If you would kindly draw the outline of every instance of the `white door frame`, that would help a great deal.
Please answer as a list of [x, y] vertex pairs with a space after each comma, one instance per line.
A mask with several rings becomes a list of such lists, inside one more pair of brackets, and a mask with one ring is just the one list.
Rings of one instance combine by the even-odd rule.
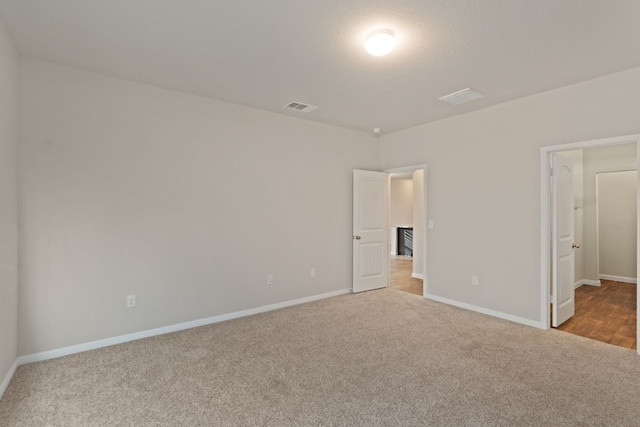
[[[551, 255], [550, 244], [550, 232], [551, 228], [550, 219], [550, 158], [553, 153], [571, 150], [595, 148], [607, 146], [635, 143], [637, 148], [637, 166], [640, 171], [640, 134], [586, 141], [552, 146], [541, 148], [540, 168], [541, 174], [541, 204], [540, 251], [540, 310], [541, 322], [545, 329], [550, 329], [550, 314], [549, 310], [551, 278], [550, 259]], [[638, 212], [638, 230], [637, 243], [640, 247], [640, 174], [638, 174], [638, 192], [637, 196]], [[639, 246], [637, 264], [637, 276], [640, 269], [640, 248]], [[640, 343], [640, 317], [637, 326], [637, 338]], [[637, 294], [637, 307], [640, 307], [640, 293]], [[637, 351], [640, 356], [640, 346]]]
[[[422, 276], [423, 274], [423, 297], [428, 294], [427, 289], [428, 289], [427, 260], [427, 229], [428, 224], [427, 220], [428, 216], [427, 211], [427, 167], [426, 163], [421, 165], [416, 165], [396, 168], [386, 169], [382, 171], [390, 174], [408, 172], [413, 172], [419, 170], [423, 170], [423, 206], [424, 218], [422, 218], [422, 222], [423, 232], [421, 237], [423, 245], [423, 257], [422, 261], [423, 269]], [[389, 250], [387, 250], [387, 260], [389, 263], [390, 257]], [[390, 233], [390, 223], [387, 226], [387, 232]]]

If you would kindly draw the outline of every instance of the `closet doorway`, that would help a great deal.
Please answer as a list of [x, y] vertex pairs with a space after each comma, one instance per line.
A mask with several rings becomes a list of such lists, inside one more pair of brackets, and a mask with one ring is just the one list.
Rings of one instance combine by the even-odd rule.
[[558, 153], [571, 159], [574, 166], [574, 236], [578, 246], [574, 249], [575, 265], [574, 283], [575, 291], [575, 314], [565, 322], [558, 325], [557, 329], [574, 334], [630, 349], [637, 349], [637, 181], [637, 145], [633, 143], [562, 152]]

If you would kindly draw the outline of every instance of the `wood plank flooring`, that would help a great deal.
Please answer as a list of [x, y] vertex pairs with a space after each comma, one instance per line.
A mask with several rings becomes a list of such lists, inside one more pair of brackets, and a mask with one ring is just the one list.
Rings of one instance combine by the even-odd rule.
[[423, 281], [419, 279], [411, 278], [412, 270], [412, 262], [411, 258], [395, 257], [391, 257], [390, 264], [390, 288], [397, 289], [406, 292], [419, 295], [423, 295]]
[[584, 285], [576, 289], [575, 296], [576, 301], [575, 308], [575, 315], [556, 329], [626, 348], [637, 349], [636, 323], [637, 315], [636, 299], [637, 285], [628, 283], [601, 280], [601, 287]]

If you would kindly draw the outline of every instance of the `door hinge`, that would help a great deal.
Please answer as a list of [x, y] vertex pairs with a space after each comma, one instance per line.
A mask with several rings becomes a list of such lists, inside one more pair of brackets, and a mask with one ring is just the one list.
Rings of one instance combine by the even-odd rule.
[[550, 176], [553, 177], [554, 175], [554, 169], [552, 168], [550, 168]]

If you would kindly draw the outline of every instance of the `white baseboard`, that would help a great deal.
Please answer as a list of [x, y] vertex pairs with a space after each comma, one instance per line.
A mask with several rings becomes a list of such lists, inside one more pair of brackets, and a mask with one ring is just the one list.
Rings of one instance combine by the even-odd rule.
[[66, 347], [32, 354], [18, 357], [16, 366], [46, 360], [118, 344], [192, 328], [234, 319], [305, 303], [341, 295], [351, 293], [351, 289], [343, 289], [336, 291], [302, 298], [240, 311], [211, 317], [153, 329], [114, 337], [90, 342]]
[[540, 329], [548, 329], [545, 323], [508, 314], [488, 309], [457, 301], [429, 294], [425, 294], [425, 298], [450, 305], [469, 310], [488, 315], [506, 320]]
[[392, 252], [394, 251], [390, 252], [390, 256], [396, 256], [397, 255], [396, 252]]
[[424, 276], [423, 274], [413, 273], [412, 273], [411, 277], [417, 279], [424, 280]]
[[596, 286], [598, 287], [602, 285], [601, 284], [600, 280], [594, 280], [586, 279], [582, 279], [581, 281], [583, 285]]
[[0, 398], [1, 400], [10, 383], [17, 369], [18, 365], [18, 360], [14, 361], [14, 362], [0, 385]]
[[600, 280], [593, 280], [585, 279], [581, 279], [574, 284], [574, 288], [577, 288], [583, 285], [596, 286], [601, 286], [601, 284]]
[[637, 278], [633, 278], [617, 276], [600, 274], [599, 277], [601, 279], [615, 281], [629, 283], [637, 284]]

